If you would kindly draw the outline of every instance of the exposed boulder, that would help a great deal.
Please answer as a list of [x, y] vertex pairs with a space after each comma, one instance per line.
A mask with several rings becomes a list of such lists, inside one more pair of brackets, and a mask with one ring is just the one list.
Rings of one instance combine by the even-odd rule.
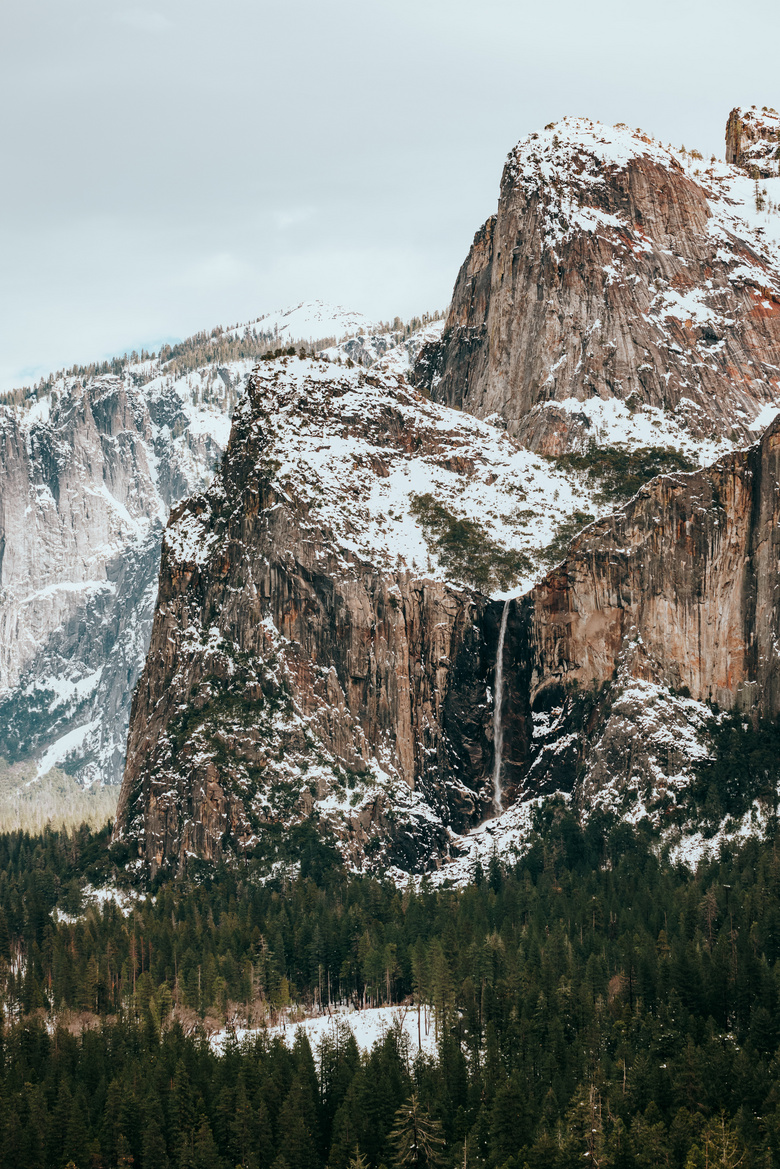
[[748, 172], [751, 177], [770, 178], [780, 175], [780, 115], [776, 110], [765, 107], [759, 110], [755, 105], [749, 108], [734, 107], [729, 116], [726, 129], [726, 161]]

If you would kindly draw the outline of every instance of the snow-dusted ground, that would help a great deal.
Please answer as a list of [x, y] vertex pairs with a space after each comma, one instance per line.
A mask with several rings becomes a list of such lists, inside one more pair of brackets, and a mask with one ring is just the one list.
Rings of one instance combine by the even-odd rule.
[[[433, 886], [451, 885], [462, 886], [473, 881], [478, 862], [486, 875], [491, 859], [495, 856], [503, 866], [515, 864], [527, 851], [534, 815], [548, 798], [569, 800], [570, 796], [565, 793], [556, 793], [552, 796], [520, 801], [497, 816], [485, 821], [470, 832], [459, 836], [453, 834], [451, 848], [459, 854], [444, 862], [441, 867], [426, 877]], [[392, 875], [400, 887], [409, 882], [409, 877], [399, 870]]]
[[69, 923], [73, 923], [84, 918], [88, 908], [97, 907], [101, 912], [107, 904], [115, 904], [124, 918], [129, 916], [138, 902], [146, 899], [146, 895], [134, 889], [120, 889], [112, 887], [95, 888], [88, 883], [82, 890], [82, 896], [84, 908], [80, 914], [72, 915], [56, 907], [52, 911], [52, 915], [56, 920]]
[[[698, 410], [696, 404], [683, 398], [677, 412], [673, 414], [646, 404], [632, 411], [618, 398], [603, 399], [594, 397], [585, 401], [572, 398], [546, 403], [547, 407], [586, 417], [589, 422], [588, 436], [600, 447], [622, 447], [631, 450], [643, 447], [668, 447], [676, 449], [701, 467], [709, 465], [733, 448], [734, 444], [724, 439], [694, 437], [684, 425], [685, 418]], [[764, 407], [751, 426], [757, 437], [771, 422], [780, 410], [780, 398], [776, 405]]]
[[314, 341], [333, 336], [340, 340], [355, 335], [361, 331], [369, 333], [376, 328], [375, 323], [362, 313], [345, 307], [318, 300], [301, 302], [297, 305], [266, 314], [245, 325], [236, 326], [230, 333], [240, 335], [248, 327], [263, 333], [272, 333], [279, 337], [279, 344], [301, 341]]
[[[396, 375], [345, 368], [337, 363], [295, 357], [262, 363], [256, 374], [257, 396], [267, 403], [267, 416], [259, 423], [272, 440], [265, 454], [275, 465], [273, 483], [280, 496], [307, 502], [311, 521], [333, 532], [338, 550], [347, 558], [351, 553], [386, 568], [404, 567], [426, 578], [451, 579], [452, 572], [441, 560], [424, 521], [412, 508], [417, 498], [430, 495], [454, 517], [473, 521], [488, 540], [504, 550], [525, 553], [530, 562], [508, 591], [494, 590], [498, 597], [528, 590], [547, 569], [540, 556], [564, 521], [585, 508], [596, 517], [606, 509], [595, 500], [595, 488], [519, 445], [501, 429], [459, 411], [433, 403], [414, 392]], [[202, 560], [209, 548], [208, 517], [189, 514], [165, 534], [171, 550], [183, 561]], [[407, 444], [404, 435], [414, 436], [415, 442]]]
[[751, 837], [764, 836], [769, 821], [765, 809], [756, 800], [751, 808], [741, 817], [737, 819], [727, 817], [714, 835], [707, 837], [700, 830], [677, 838], [676, 834], [669, 850], [669, 859], [673, 864], [680, 863], [694, 871], [701, 860], [716, 857], [723, 845], [730, 845], [738, 848]]
[[[416, 1007], [383, 1007], [358, 1010], [340, 1008], [334, 1009], [332, 1015], [325, 1014], [266, 1028], [262, 1032], [272, 1038], [280, 1038], [291, 1047], [299, 1029], [305, 1033], [314, 1051], [324, 1039], [336, 1040], [340, 1029], [349, 1028], [362, 1052], [368, 1051], [393, 1028], [398, 1028], [408, 1041], [410, 1058], [421, 1052], [425, 1055], [436, 1055], [435, 1028], [430, 1010], [422, 1009], [419, 1016]], [[239, 1042], [251, 1038], [259, 1033], [256, 1029], [236, 1028], [233, 1033]], [[229, 1033], [224, 1030], [213, 1035], [209, 1041], [216, 1050], [221, 1050]]]

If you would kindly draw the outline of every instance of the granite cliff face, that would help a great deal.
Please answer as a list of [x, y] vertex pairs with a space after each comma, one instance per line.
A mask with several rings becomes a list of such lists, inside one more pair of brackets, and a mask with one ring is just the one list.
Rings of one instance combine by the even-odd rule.
[[527, 446], [555, 455], [592, 441], [601, 403], [613, 401], [629, 412], [644, 405], [673, 415], [694, 437], [744, 438], [763, 407], [777, 399], [780, 357], [780, 218], [765, 211], [780, 195], [776, 178], [762, 206], [757, 206], [754, 186], [742, 170], [674, 153], [638, 131], [568, 118], [521, 142], [509, 156], [503, 174], [497, 212], [483, 225], [459, 274], [441, 342], [421, 355], [416, 381], [439, 401], [500, 421]]
[[[707, 719], [707, 704], [780, 714], [776, 657], [780, 420], [756, 446], [724, 456], [712, 469], [654, 479], [625, 507], [584, 529], [563, 563], [515, 600], [494, 599], [460, 579], [478, 554], [475, 544], [460, 563], [434, 538], [416, 501], [433, 497], [442, 510], [474, 491], [485, 519], [516, 503], [511, 484], [526, 481], [524, 505], [561, 491], [564, 480], [501, 431], [420, 398], [393, 375], [371, 377], [316, 362], [283, 359], [257, 371], [239, 411], [219, 478], [206, 495], [188, 501], [175, 512], [165, 538], [158, 605], [147, 664], [135, 696], [116, 838], [130, 842], [145, 873], [184, 867], [191, 856], [217, 861], [273, 844], [292, 825], [308, 818], [334, 834], [349, 862], [419, 871], [471, 853], [470, 832], [493, 816], [494, 726], [497, 644], [505, 604], [508, 617], [503, 657], [501, 789], [505, 814], [492, 821], [497, 832], [524, 802], [561, 790], [586, 808], [648, 787], [666, 794], [688, 783], [690, 761], [705, 750], [697, 735]], [[533, 576], [534, 544], [517, 532], [513, 548], [495, 540], [498, 523], [477, 536], [493, 564], [510, 563], [516, 585]], [[406, 526], [417, 509], [419, 529]]]
[[175, 510], [164, 542], [158, 604], [147, 663], [133, 703], [127, 765], [117, 818], [117, 838], [132, 841], [147, 872], [184, 864], [191, 854], [213, 860], [248, 851], [292, 824], [312, 815], [336, 834], [346, 855], [358, 865], [375, 851], [385, 863], [418, 870], [448, 851], [450, 839], [487, 815], [491, 806], [492, 718], [488, 687], [498, 611], [483, 592], [535, 578], [537, 558], [574, 501], [568, 480], [491, 426], [425, 401], [397, 375], [343, 368], [330, 362], [283, 358], [259, 366], [238, 409], [221, 473], [209, 491]]
[[[588, 527], [575, 541], [564, 562], [524, 596], [510, 603], [504, 673], [511, 679], [512, 701], [508, 761], [517, 794], [527, 798], [554, 790], [573, 791], [584, 807], [600, 802], [604, 789], [625, 788], [641, 772], [658, 792], [674, 786], [675, 775], [703, 751], [693, 732], [704, 724], [710, 706], [774, 718], [780, 715], [780, 577], [780, 423], [777, 419], [758, 444], [724, 457], [704, 472], [656, 478], [620, 511]], [[647, 709], [656, 703], [665, 725], [666, 769], [648, 766]]]

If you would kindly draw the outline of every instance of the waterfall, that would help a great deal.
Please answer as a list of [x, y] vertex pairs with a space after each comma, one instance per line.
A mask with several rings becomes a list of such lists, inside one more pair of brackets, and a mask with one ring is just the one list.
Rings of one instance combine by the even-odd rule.
[[503, 740], [503, 725], [501, 717], [503, 698], [503, 667], [504, 645], [510, 600], [506, 600], [503, 609], [498, 642], [496, 659], [494, 685], [493, 740], [494, 747], [493, 800], [496, 815], [500, 815], [503, 809], [501, 799], [502, 795], [501, 780]]

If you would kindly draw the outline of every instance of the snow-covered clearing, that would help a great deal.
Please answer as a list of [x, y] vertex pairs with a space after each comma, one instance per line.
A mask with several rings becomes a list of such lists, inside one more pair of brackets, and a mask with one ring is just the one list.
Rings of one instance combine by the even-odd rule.
[[[323, 1040], [335, 1041], [343, 1028], [349, 1028], [362, 1052], [368, 1051], [392, 1029], [399, 1028], [408, 1041], [410, 1054], [413, 1058], [420, 1051], [426, 1055], [434, 1055], [436, 1051], [436, 1036], [431, 1012], [421, 1008], [419, 1015], [416, 1007], [385, 1006], [360, 1010], [335, 1008], [332, 1014], [323, 1014], [296, 1021], [289, 1020], [279, 1025], [259, 1029], [237, 1028], [230, 1033], [240, 1042], [264, 1033], [270, 1038], [280, 1038], [291, 1047], [299, 1030], [304, 1031], [314, 1051]], [[222, 1050], [229, 1033], [226, 1029], [211, 1035], [210, 1041], [214, 1050]]]

